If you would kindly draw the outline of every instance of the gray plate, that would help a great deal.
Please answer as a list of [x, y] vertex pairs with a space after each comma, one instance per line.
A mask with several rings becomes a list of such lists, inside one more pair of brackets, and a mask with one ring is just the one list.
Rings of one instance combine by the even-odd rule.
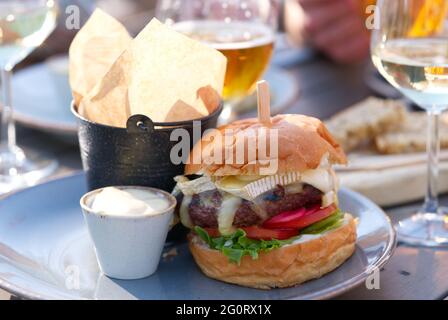
[[40, 63], [24, 69], [15, 73], [12, 81], [14, 112], [14, 117], [17, 122], [29, 127], [56, 134], [76, 137], [77, 131], [77, 125], [75, 117], [71, 113], [70, 109], [71, 97], [71, 93], [68, 81], [68, 75], [64, 74], [57, 74], [51, 71], [47, 63]]
[[[36, 65], [26, 68], [14, 74], [12, 83], [14, 103], [14, 117], [17, 122], [25, 126], [36, 129], [63, 137], [66, 141], [77, 144], [77, 123], [75, 117], [70, 113], [71, 98], [71, 93], [68, 81], [68, 75], [54, 73], [47, 63], [41, 63]], [[291, 74], [279, 68], [271, 67], [266, 73], [265, 78], [271, 85], [272, 97], [273, 95], [271, 110], [273, 114], [280, 113], [291, 105], [298, 98], [299, 90], [296, 80]], [[250, 96], [244, 103], [243, 108], [249, 110], [256, 110], [256, 96]]]
[[266, 291], [239, 287], [209, 279], [200, 272], [191, 257], [185, 244], [177, 246], [178, 255], [168, 260], [163, 260], [156, 274], [146, 279], [134, 281], [117, 281], [100, 275], [91, 242], [88, 235], [78, 203], [80, 198], [86, 190], [84, 174], [78, 174], [34, 187], [11, 195], [0, 202], [0, 287], [22, 297], [40, 299], [176, 299], [184, 300], [195, 299], [307, 299], [328, 298], [346, 291], [363, 282], [373, 268], [383, 266], [391, 255], [395, 244], [395, 235], [389, 220], [382, 210], [361, 195], [348, 190], [341, 190], [340, 199], [342, 208], [352, 213], [359, 218], [357, 250], [353, 256], [339, 268], [323, 277], [293, 288]]

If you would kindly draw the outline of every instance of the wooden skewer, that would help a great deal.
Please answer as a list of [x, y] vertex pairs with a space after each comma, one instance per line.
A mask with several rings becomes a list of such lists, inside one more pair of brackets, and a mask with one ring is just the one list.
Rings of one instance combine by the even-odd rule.
[[258, 82], [257, 83], [257, 87], [258, 109], [258, 120], [262, 123], [267, 126], [271, 125], [270, 102], [270, 94], [269, 85], [267, 81], [263, 80]]

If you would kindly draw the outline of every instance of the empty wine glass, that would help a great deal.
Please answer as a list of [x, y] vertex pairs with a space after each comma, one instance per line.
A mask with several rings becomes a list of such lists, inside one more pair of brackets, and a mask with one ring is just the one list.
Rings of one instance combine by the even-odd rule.
[[2, 110], [0, 140], [0, 194], [31, 185], [52, 173], [58, 165], [55, 161], [35, 156], [29, 157], [16, 143], [16, 136], [12, 104], [11, 77], [13, 68], [31, 53], [35, 48], [39, 47], [54, 29], [56, 25], [57, 7], [55, 0], [0, 0], [0, 58], [2, 97]]

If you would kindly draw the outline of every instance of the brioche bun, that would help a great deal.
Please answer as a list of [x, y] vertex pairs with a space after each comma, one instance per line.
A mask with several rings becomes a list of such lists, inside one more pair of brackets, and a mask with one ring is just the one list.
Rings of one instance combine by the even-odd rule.
[[[272, 125], [268, 129], [278, 129], [278, 167], [277, 174], [284, 174], [290, 172], [301, 172], [311, 169], [315, 169], [319, 166], [324, 155], [328, 154], [328, 159], [331, 164], [346, 164], [347, 160], [343, 150], [320, 120], [302, 115], [278, 115], [271, 118]], [[244, 119], [216, 129], [224, 136], [225, 131], [230, 129], [233, 137], [233, 144], [227, 147], [221, 138], [220, 145], [216, 149], [222, 156], [232, 154], [232, 159], [236, 159], [237, 150], [245, 150], [244, 164], [232, 164], [237, 161], [222, 161], [222, 164], [214, 163], [211, 150], [215, 150], [216, 144], [215, 140], [206, 135], [200, 142], [195, 145], [189, 159], [201, 159], [199, 164], [189, 160], [185, 170], [185, 174], [204, 174], [212, 176], [241, 175], [258, 175], [262, 166], [258, 160], [267, 160], [265, 159], [248, 159], [247, 155], [248, 145], [247, 140], [250, 132], [259, 133], [261, 128], [267, 128], [256, 119]], [[245, 139], [235, 138], [242, 133]], [[256, 157], [260, 156], [258, 151]], [[268, 160], [275, 160], [269, 157]]]
[[240, 265], [229, 262], [227, 257], [219, 251], [211, 249], [196, 235], [192, 233], [189, 236], [189, 244], [190, 250], [196, 262], [202, 271], [211, 278], [243, 286], [261, 289], [281, 288], [294, 286], [312, 279], [318, 278], [335, 269], [347, 260], [355, 252], [356, 232], [356, 223], [351, 215], [346, 214], [344, 224], [336, 229], [325, 233], [316, 238], [306, 241], [284, 246], [266, 253], [261, 253], [258, 258], [254, 260], [248, 256], [243, 257]]

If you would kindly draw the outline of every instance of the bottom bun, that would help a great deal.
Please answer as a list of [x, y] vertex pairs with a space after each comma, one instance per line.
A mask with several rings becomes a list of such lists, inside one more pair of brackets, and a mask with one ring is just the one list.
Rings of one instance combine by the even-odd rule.
[[243, 257], [240, 265], [229, 262], [227, 257], [220, 252], [209, 248], [199, 237], [192, 233], [189, 237], [189, 247], [196, 262], [202, 271], [209, 277], [226, 282], [260, 289], [269, 289], [279, 287], [291, 287], [312, 279], [318, 278], [335, 269], [345, 262], [355, 252], [356, 234], [356, 223], [351, 215], [346, 214], [344, 224], [336, 229], [317, 236], [304, 236], [301, 240], [266, 253], [261, 253], [258, 258], [254, 260], [248, 256]]

